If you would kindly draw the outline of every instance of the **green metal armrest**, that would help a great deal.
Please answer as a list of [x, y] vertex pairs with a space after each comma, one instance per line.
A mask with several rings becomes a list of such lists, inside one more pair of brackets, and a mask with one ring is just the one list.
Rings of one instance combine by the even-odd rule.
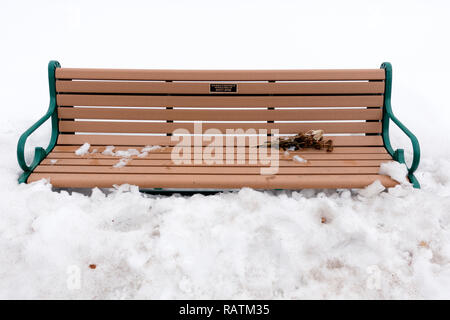
[[[55, 69], [61, 67], [58, 61], [50, 61], [48, 67], [49, 86], [50, 94], [50, 104], [47, 113], [31, 127], [22, 134], [18, 142], [17, 149], [17, 157], [19, 165], [24, 171], [19, 179], [19, 183], [23, 183], [26, 182], [29, 176], [33, 171], [54, 147], [56, 144], [59, 132], [58, 125], [58, 121], [56, 103], [55, 71]], [[24, 153], [25, 144], [29, 136], [38, 128], [49, 119], [51, 117], [52, 126], [52, 130], [50, 142], [47, 148], [45, 149], [41, 147], [36, 147], [34, 157], [32, 162], [29, 167], [25, 161], [25, 157]]]
[[408, 169], [408, 178], [415, 188], [420, 188], [420, 185], [417, 179], [414, 175], [415, 170], [418, 168], [420, 160], [420, 147], [417, 137], [396, 118], [392, 111], [391, 103], [392, 81], [392, 65], [388, 62], [386, 62], [381, 65], [381, 69], [385, 69], [386, 74], [385, 81], [385, 89], [383, 113], [382, 128], [382, 135], [385, 147], [390, 155], [397, 161], [406, 165], [403, 149], [397, 149], [394, 151], [391, 144], [389, 136], [389, 124], [391, 120], [396, 125], [410, 138], [413, 148], [413, 160], [411, 165]]

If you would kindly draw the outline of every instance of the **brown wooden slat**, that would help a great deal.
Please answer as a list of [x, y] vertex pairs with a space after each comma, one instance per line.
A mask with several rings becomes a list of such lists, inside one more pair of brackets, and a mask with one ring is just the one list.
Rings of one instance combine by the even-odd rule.
[[[71, 134], [59, 134], [57, 143], [61, 145], [81, 145], [86, 142], [90, 143], [92, 145], [138, 146], [153, 145], [167, 146], [184, 145], [186, 141], [182, 139], [174, 140], [180, 137], [154, 136], [124, 135], [84, 135], [79, 134], [75, 135]], [[328, 139], [333, 139], [333, 146], [384, 146], [383, 141], [381, 136], [329, 136]], [[209, 141], [201, 141], [202, 145], [206, 146], [212, 143]], [[234, 144], [235, 146], [238, 138], [233, 138]], [[247, 141], [246, 145], [248, 145], [248, 138], [244, 139]], [[191, 142], [195, 139], [191, 136]], [[224, 143], [225, 145], [225, 138], [223, 138]]]
[[[40, 165], [33, 171], [39, 173], [112, 173], [121, 174], [125, 173], [146, 174], [238, 174], [251, 175], [260, 174], [260, 168], [254, 167], [167, 167], [127, 167], [117, 168], [105, 166], [70, 166], [48, 165]], [[276, 174], [351, 174], [378, 174], [379, 167], [280, 167]]]
[[[57, 92], [74, 93], [144, 93], [148, 94], [155, 93], [182, 94], [210, 94], [210, 83], [169, 82], [136, 82], [124, 81], [120, 82], [106, 81], [65, 81], [58, 80], [56, 83]], [[384, 92], [384, 81], [375, 82], [313, 82], [291, 83], [239, 83], [238, 86], [237, 94], [368, 94], [366, 93], [380, 94]]]
[[[215, 129], [220, 130], [224, 135], [228, 129], [237, 129], [250, 130], [254, 129], [253, 133], [259, 133], [258, 130], [264, 129], [271, 130], [278, 129], [280, 134], [292, 134], [320, 128], [327, 133], [381, 133], [381, 122], [314, 122], [310, 123], [203, 123], [202, 127], [204, 134], [206, 130]], [[187, 129], [190, 133], [194, 133], [194, 123], [176, 123], [154, 122], [117, 122], [95, 121], [67, 121], [63, 120], [59, 122], [59, 128], [60, 132], [121, 133], [171, 133], [178, 129]]]
[[[366, 159], [393, 159], [390, 155], [386, 153], [360, 154], [353, 153], [341, 154], [336, 154], [332, 152], [326, 153], [314, 153], [290, 152], [286, 156], [282, 150], [279, 154], [280, 159], [292, 159], [293, 155], [298, 155], [307, 160], [326, 160], [349, 159], [357, 159], [361, 160]], [[52, 152], [46, 157], [49, 159], [62, 159], [81, 158], [73, 152], [69, 153], [56, 152]], [[136, 156], [130, 157], [136, 159], [161, 159], [170, 160], [172, 155], [168, 153], [154, 153], [150, 152], [146, 157], [138, 157]], [[83, 158], [104, 159], [117, 159], [121, 157], [107, 155], [97, 152], [96, 153], [88, 154], [82, 156]], [[258, 154], [260, 150], [256, 149], [252, 152]], [[269, 155], [271, 154], [270, 150], [263, 150]], [[225, 160], [226, 153], [221, 153], [220, 152]], [[249, 153], [246, 153], [246, 157], [248, 158]]]
[[[279, 164], [280, 167], [289, 167], [293, 166], [306, 167], [327, 167], [331, 166], [335, 167], [348, 166], [378, 166], [383, 162], [389, 161], [387, 160], [311, 160], [304, 163], [300, 163], [291, 159], [287, 160], [280, 159]], [[126, 166], [203, 166], [243, 166], [258, 167], [262, 166], [260, 162], [254, 163], [250, 163], [246, 160], [243, 164], [226, 164], [226, 162], [222, 163], [209, 164], [202, 162], [197, 164], [193, 163], [181, 165], [176, 164], [171, 160], [154, 160], [132, 159], [127, 162]], [[120, 159], [102, 159], [77, 158], [73, 159], [59, 159], [55, 164], [62, 165], [84, 165], [88, 166], [92, 165], [101, 166], [112, 166], [118, 163]], [[41, 163], [44, 165], [51, 165], [51, 159], [44, 159]]]
[[250, 175], [177, 175], [151, 174], [147, 175], [137, 174], [84, 174], [76, 173], [72, 174], [68, 173], [32, 173], [28, 179], [28, 183], [45, 178], [49, 179], [54, 187], [62, 187], [85, 188], [97, 187], [106, 188], [114, 185], [127, 183], [138, 186], [142, 188], [217, 188], [224, 189], [248, 187], [258, 189], [290, 189], [313, 188], [362, 188], [378, 180], [386, 187], [394, 187], [397, 183], [389, 177], [381, 175], [280, 175], [272, 176]]
[[60, 106], [95, 106], [150, 107], [200, 107], [216, 108], [227, 107], [231, 108], [276, 107], [381, 107], [383, 104], [383, 96], [379, 95], [336, 96], [147, 96], [125, 95], [97, 95], [57, 94], [57, 104]]
[[322, 81], [331, 80], [381, 80], [385, 79], [385, 71], [382, 69], [337, 69], [329, 70], [325, 69], [319, 70], [154, 70], [132, 69], [97, 69], [75, 68], [57, 68], [55, 74], [57, 79], [116, 80], [147, 80], [202, 81], [263, 81], [267, 80], [286, 81], [299, 81], [318, 80]]
[[265, 110], [216, 110], [194, 109], [138, 109], [116, 108], [90, 108], [58, 107], [58, 116], [62, 119], [106, 119], [129, 120], [166, 120], [207, 121], [265, 121], [269, 120], [280, 121], [292, 121], [299, 120], [303, 121], [312, 120], [382, 120], [382, 109], [287, 109]]
[[[334, 147], [332, 154], [345, 154], [347, 153], [366, 154], [378, 153], [376, 154], [387, 154], [386, 148], [382, 147]], [[56, 145], [52, 151], [52, 153], [65, 153], [69, 152], [74, 153], [81, 145]], [[298, 154], [306, 154], [327, 153], [325, 149], [319, 150], [308, 148], [300, 151], [289, 151], [289, 153], [293, 155]], [[164, 147], [158, 149], [152, 150], [151, 153], [172, 153], [174, 147]], [[122, 150], [126, 150], [135, 148], [140, 151], [144, 146], [116, 146], [113, 151]], [[90, 147], [89, 152], [91, 152], [95, 149], [100, 153], [104, 151], [106, 146], [94, 146], [96, 145]], [[244, 148], [234, 148], [234, 153], [248, 153], [250, 148], [246, 147]], [[198, 153], [198, 149], [191, 147], [191, 153]], [[219, 152], [225, 153], [226, 151], [224, 147], [223, 149], [219, 149]], [[201, 149], [200, 152], [204, 152]]]

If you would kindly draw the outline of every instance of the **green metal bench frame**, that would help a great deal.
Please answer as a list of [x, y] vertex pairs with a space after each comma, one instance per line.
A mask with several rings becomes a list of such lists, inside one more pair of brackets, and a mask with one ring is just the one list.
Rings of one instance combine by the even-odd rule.
[[391, 121], [395, 124], [408, 136], [411, 141], [413, 149], [413, 160], [411, 165], [408, 169], [408, 178], [415, 188], [420, 188], [420, 185], [417, 179], [414, 175], [415, 170], [418, 168], [420, 160], [420, 146], [417, 138], [406, 126], [399, 121], [397, 117], [393, 114], [391, 104], [392, 82], [392, 65], [388, 62], [384, 62], [380, 67], [385, 70], [386, 74], [385, 79], [385, 87], [383, 111], [382, 128], [382, 136], [385, 148], [395, 161], [397, 161], [406, 165], [404, 154], [404, 149], [397, 149], [394, 151], [391, 144], [389, 134], [389, 126]]
[[[59, 133], [58, 122], [56, 98], [56, 87], [55, 70], [60, 67], [60, 62], [51, 60], [48, 65], [48, 76], [49, 82], [50, 102], [49, 107], [45, 115], [21, 135], [18, 142], [17, 149], [17, 157], [19, 165], [22, 169], [24, 171], [18, 179], [19, 183], [25, 183], [32, 172], [40, 163], [53, 149], [57, 142]], [[51, 137], [50, 142], [46, 149], [40, 147], [36, 147], [34, 157], [32, 162], [29, 166], [26, 164], [24, 152], [25, 144], [29, 136], [38, 128], [49, 119], [50, 117], [52, 122]]]
[[[22, 134], [18, 142], [17, 151], [17, 156], [19, 165], [24, 171], [18, 179], [19, 183], [25, 183], [32, 172], [40, 163], [52, 150], [57, 142], [59, 133], [58, 122], [56, 98], [56, 88], [55, 69], [60, 67], [59, 61], [50, 61], [48, 65], [48, 71], [50, 98], [50, 104], [46, 114], [26, 131]], [[385, 148], [395, 161], [406, 165], [404, 154], [404, 149], [393, 149], [390, 141], [389, 132], [389, 126], [391, 121], [395, 124], [410, 138], [413, 149], [413, 160], [411, 166], [407, 167], [408, 171], [408, 177], [415, 188], [420, 188], [420, 184], [414, 174], [419, 165], [420, 159], [420, 148], [418, 140], [415, 135], [400, 122], [395, 116], [392, 111], [391, 103], [392, 81], [392, 66], [389, 62], [385, 62], [380, 67], [385, 70], [385, 85], [384, 100], [382, 124], [382, 136]], [[34, 157], [32, 163], [28, 166], [25, 161], [24, 149], [26, 141], [31, 134], [45, 122], [51, 117], [52, 129], [50, 142], [46, 149], [40, 147], [36, 147]]]

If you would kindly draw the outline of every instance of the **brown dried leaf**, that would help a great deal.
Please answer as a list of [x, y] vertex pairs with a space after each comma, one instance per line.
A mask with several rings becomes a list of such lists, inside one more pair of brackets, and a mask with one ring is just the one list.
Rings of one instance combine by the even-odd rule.
[[[280, 139], [274, 143], [274, 147], [277, 147], [284, 150], [293, 149], [294, 151], [306, 148], [313, 148], [319, 150], [324, 149], [328, 152], [331, 152], [333, 149], [333, 144], [332, 140], [324, 140], [323, 137], [324, 131], [320, 129], [318, 130], [311, 130], [305, 133], [300, 133], [295, 136], [285, 138], [280, 140]], [[271, 141], [266, 144], [266, 147], [272, 147]]]

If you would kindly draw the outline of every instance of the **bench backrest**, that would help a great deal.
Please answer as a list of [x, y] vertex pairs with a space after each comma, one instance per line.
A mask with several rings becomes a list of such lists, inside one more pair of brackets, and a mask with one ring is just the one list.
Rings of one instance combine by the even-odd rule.
[[329, 135], [377, 135], [381, 133], [381, 127], [385, 71], [381, 69], [326, 70], [145, 70], [57, 68], [56, 73], [57, 100], [60, 132], [64, 135], [77, 133], [106, 134], [158, 134], [169, 135], [176, 129], [182, 128], [194, 132], [194, 121], [203, 121], [202, 127], [204, 131], [215, 128], [225, 133], [225, 129], [269, 129], [279, 129], [280, 134], [295, 134], [312, 129], [322, 129]]

